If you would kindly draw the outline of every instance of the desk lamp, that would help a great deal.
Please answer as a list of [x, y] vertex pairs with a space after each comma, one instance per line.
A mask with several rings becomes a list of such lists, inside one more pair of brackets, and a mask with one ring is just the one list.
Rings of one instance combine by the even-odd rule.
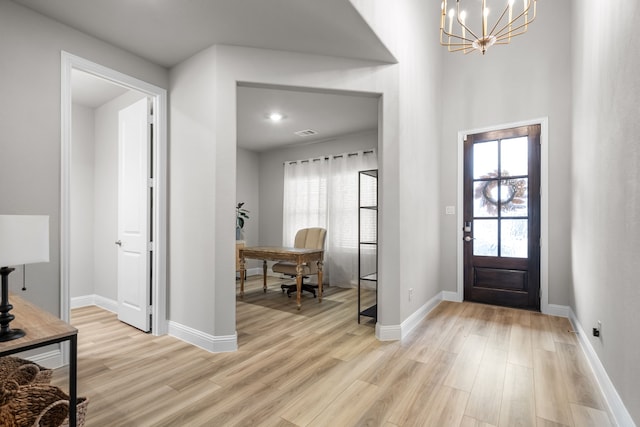
[[15, 269], [8, 266], [21, 265], [49, 261], [49, 217], [44, 215], [0, 215], [0, 265], [1, 287], [0, 318], [0, 342], [10, 341], [24, 336], [25, 332], [19, 329], [12, 329], [8, 326], [15, 316], [9, 313], [13, 306], [9, 303], [8, 282], [8, 275]]

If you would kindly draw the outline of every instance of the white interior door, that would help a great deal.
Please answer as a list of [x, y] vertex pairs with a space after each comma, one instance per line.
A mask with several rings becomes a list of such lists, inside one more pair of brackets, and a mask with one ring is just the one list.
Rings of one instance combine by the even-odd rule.
[[117, 287], [118, 299], [118, 319], [146, 332], [150, 330], [150, 297], [149, 206], [149, 158], [150, 130], [147, 98], [145, 98], [119, 111], [119, 155], [118, 178], [118, 255], [118, 283]]

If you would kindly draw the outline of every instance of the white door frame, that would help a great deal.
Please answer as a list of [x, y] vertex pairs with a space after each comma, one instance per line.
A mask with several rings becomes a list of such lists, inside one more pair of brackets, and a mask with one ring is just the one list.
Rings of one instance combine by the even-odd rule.
[[457, 232], [457, 292], [454, 300], [463, 301], [464, 297], [464, 277], [463, 234], [462, 225], [464, 221], [463, 215], [464, 151], [464, 140], [466, 135], [485, 132], [492, 130], [504, 129], [537, 124], [541, 125], [540, 141], [541, 145], [541, 203], [541, 218], [540, 285], [541, 294], [540, 307], [542, 313], [559, 315], [567, 317], [567, 313], [560, 307], [549, 303], [548, 292], [549, 280], [549, 241], [548, 220], [549, 194], [548, 129], [548, 117], [536, 119], [463, 131], [458, 131], [458, 166], [457, 202], [458, 208], [456, 228]]
[[[168, 333], [168, 325], [166, 313], [166, 250], [167, 222], [166, 218], [167, 198], [167, 95], [164, 89], [66, 52], [62, 50], [61, 55], [61, 194], [60, 253], [61, 295], [60, 308], [61, 318], [68, 322], [70, 318], [70, 218], [71, 192], [70, 188], [71, 164], [72, 94], [71, 78], [73, 69], [83, 71], [127, 88], [142, 92], [152, 99], [154, 113], [153, 118], [155, 147], [152, 160], [155, 174], [153, 189], [153, 232], [152, 236], [154, 248], [151, 260], [153, 268], [152, 289], [152, 335], [163, 335]], [[68, 353], [63, 350], [63, 361], [67, 361]]]

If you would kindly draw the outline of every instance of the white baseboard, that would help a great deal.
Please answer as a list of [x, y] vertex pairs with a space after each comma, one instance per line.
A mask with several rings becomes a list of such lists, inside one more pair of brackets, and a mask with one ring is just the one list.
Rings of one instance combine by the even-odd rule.
[[572, 309], [568, 306], [568, 317], [574, 329], [577, 333], [578, 340], [583, 351], [594, 373], [599, 386], [603, 393], [610, 412], [615, 419], [616, 425], [632, 427], [636, 425], [630, 415], [611, 380], [608, 375], [583, 328]]
[[57, 349], [42, 353], [34, 354], [27, 356], [23, 356], [19, 353], [14, 356], [23, 358], [50, 369], [55, 369], [63, 366], [62, 352], [59, 348]]
[[71, 298], [70, 305], [72, 309], [77, 308], [94, 305], [115, 313], [117, 313], [118, 309], [118, 305], [117, 301], [116, 301], [99, 295], [94, 294]]
[[407, 336], [443, 299], [454, 297], [457, 298], [457, 293], [453, 292], [449, 292], [445, 295], [444, 291], [437, 294], [403, 321], [400, 325], [384, 325], [376, 324], [376, 338], [381, 341], [386, 341], [399, 340]]
[[394, 341], [402, 339], [401, 329], [401, 325], [380, 325], [380, 323], [376, 323], [375, 331], [375, 335], [378, 340], [383, 341]]
[[442, 291], [442, 300], [446, 301], [457, 302], [463, 302], [463, 300], [462, 296], [457, 293], [459, 292], [446, 291]]
[[543, 314], [560, 317], [568, 318], [569, 316], [569, 306], [553, 304], [547, 304], [546, 310], [543, 311]]
[[214, 336], [175, 322], [169, 321], [169, 334], [188, 343], [213, 353], [228, 352], [232, 352], [238, 350], [237, 339], [237, 334], [224, 336]]

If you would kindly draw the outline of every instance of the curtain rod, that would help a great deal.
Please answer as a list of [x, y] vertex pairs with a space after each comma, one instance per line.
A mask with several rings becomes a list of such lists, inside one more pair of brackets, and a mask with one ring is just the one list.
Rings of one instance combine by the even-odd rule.
[[[298, 163], [308, 163], [309, 161], [313, 161], [328, 160], [332, 157], [333, 159], [340, 158], [344, 157], [345, 154], [349, 157], [358, 155], [360, 153], [356, 152], [354, 153], [348, 153], [331, 156], [322, 157], [310, 159], [301, 160], [284, 162], [283, 164], [289, 164], [289, 165]], [[361, 154], [371, 154], [375, 152], [375, 150], [365, 150], [361, 152], [363, 153]]]

